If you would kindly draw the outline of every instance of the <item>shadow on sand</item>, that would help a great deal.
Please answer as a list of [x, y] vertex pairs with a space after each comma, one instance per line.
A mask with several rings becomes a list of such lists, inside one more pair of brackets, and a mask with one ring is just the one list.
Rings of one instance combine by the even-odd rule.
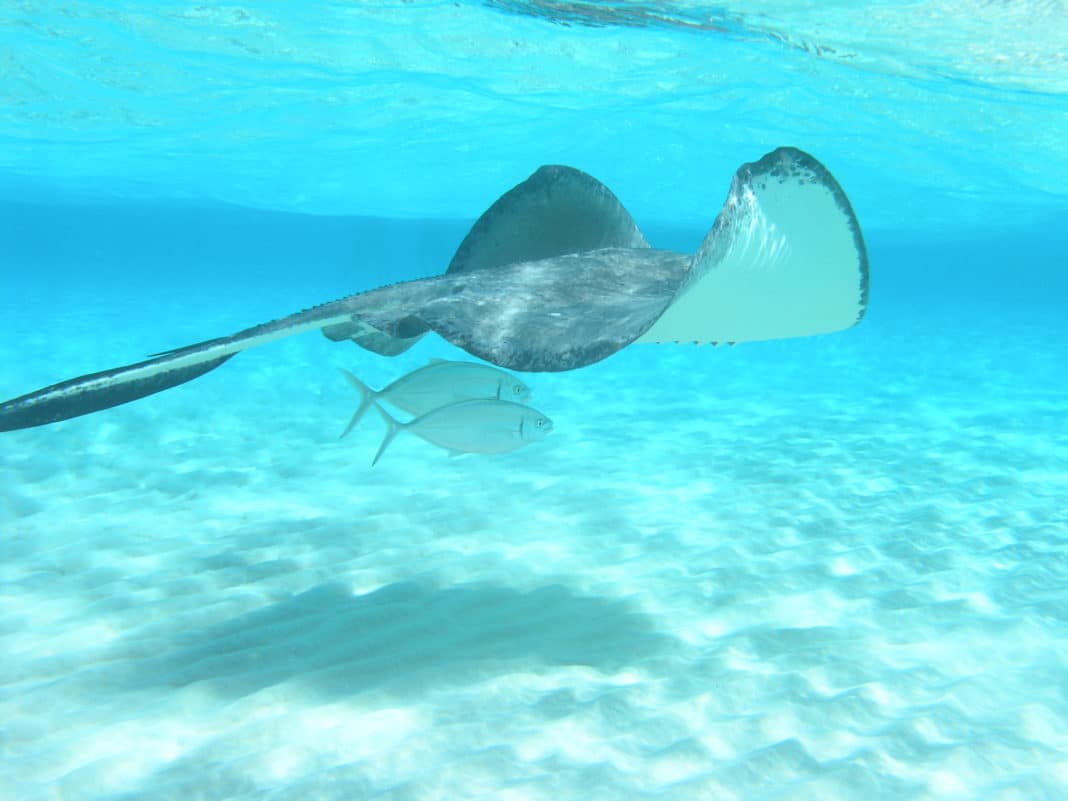
[[207, 682], [212, 691], [234, 699], [295, 678], [324, 695], [342, 696], [375, 688], [411, 693], [443, 684], [465, 683], [520, 667], [581, 665], [608, 672], [649, 659], [669, 645], [671, 639], [656, 630], [651, 617], [635, 611], [628, 603], [578, 595], [559, 585], [526, 592], [480, 584], [443, 588], [405, 582], [355, 597], [347, 585], [325, 584], [281, 602], [214, 626], [177, 635], [171, 648], [139, 662], [122, 680], [127, 690]]

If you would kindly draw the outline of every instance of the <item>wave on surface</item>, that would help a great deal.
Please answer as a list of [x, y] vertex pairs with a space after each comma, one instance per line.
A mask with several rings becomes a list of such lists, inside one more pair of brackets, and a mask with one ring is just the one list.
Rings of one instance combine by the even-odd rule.
[[767, 39], [824, 58], [890, 75], [950, 79], [983, 85], [1052, 93], [1068, 91], [1068, 53], [1061, 44], [1068, 38], [1068, 15], [1065, 3], [1054, 0], [1008, 3], [973, 0], [969, 2], [921, 2], [870, 4], [785, 2], [778, 0], [730, 5], [695, 2], [652, 2], [644, 3], [544, 0], [485, 0], [485, 5], [511, 13], [541, 18], [558, 24], [600, 27], [660, 27], [726, 35], [741, 39]]

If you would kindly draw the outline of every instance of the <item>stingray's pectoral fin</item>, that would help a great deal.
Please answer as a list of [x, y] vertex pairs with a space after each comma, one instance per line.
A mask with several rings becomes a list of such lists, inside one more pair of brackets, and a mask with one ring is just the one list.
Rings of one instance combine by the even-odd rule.
[[860, 320], [866, 309], [868, 290], [868, 261], [859, 225], [843, 190], [824, 166], [807, 154], [793, 148], [780, 148], [754, 163], [743, 165], [734, 176], [730, 193], [709, 234], [692, 261], [689, 276], [666, 311], [638, 342], [731, 343], [821, 334], [850, 327]]
[[449, 275], [475, 272], [521, 262], [531, 262], [578, 253], [610, 248], [649, 248], [648, 244], [628, 211], [604, 184], [583, 171], [560, 165], [543, 165], [525, 180], [504, 194], [480, 216], [457, 250], [447, 270]]

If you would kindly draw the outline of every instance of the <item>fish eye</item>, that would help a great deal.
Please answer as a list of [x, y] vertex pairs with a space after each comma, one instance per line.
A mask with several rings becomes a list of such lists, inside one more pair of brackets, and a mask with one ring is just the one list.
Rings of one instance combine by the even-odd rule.
[[514, 394], [518, 395], [523, 393], [523, 386], [520, 384], [513, 384], [513, 390]]

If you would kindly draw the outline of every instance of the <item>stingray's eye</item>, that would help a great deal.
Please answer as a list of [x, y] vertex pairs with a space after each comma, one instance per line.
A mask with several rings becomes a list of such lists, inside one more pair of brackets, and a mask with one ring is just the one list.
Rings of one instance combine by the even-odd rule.
[[514, 394], [518, 395], [522, 394], [523, 390], [522, 385], [518, 384], [513, 384], [513, 390]]

